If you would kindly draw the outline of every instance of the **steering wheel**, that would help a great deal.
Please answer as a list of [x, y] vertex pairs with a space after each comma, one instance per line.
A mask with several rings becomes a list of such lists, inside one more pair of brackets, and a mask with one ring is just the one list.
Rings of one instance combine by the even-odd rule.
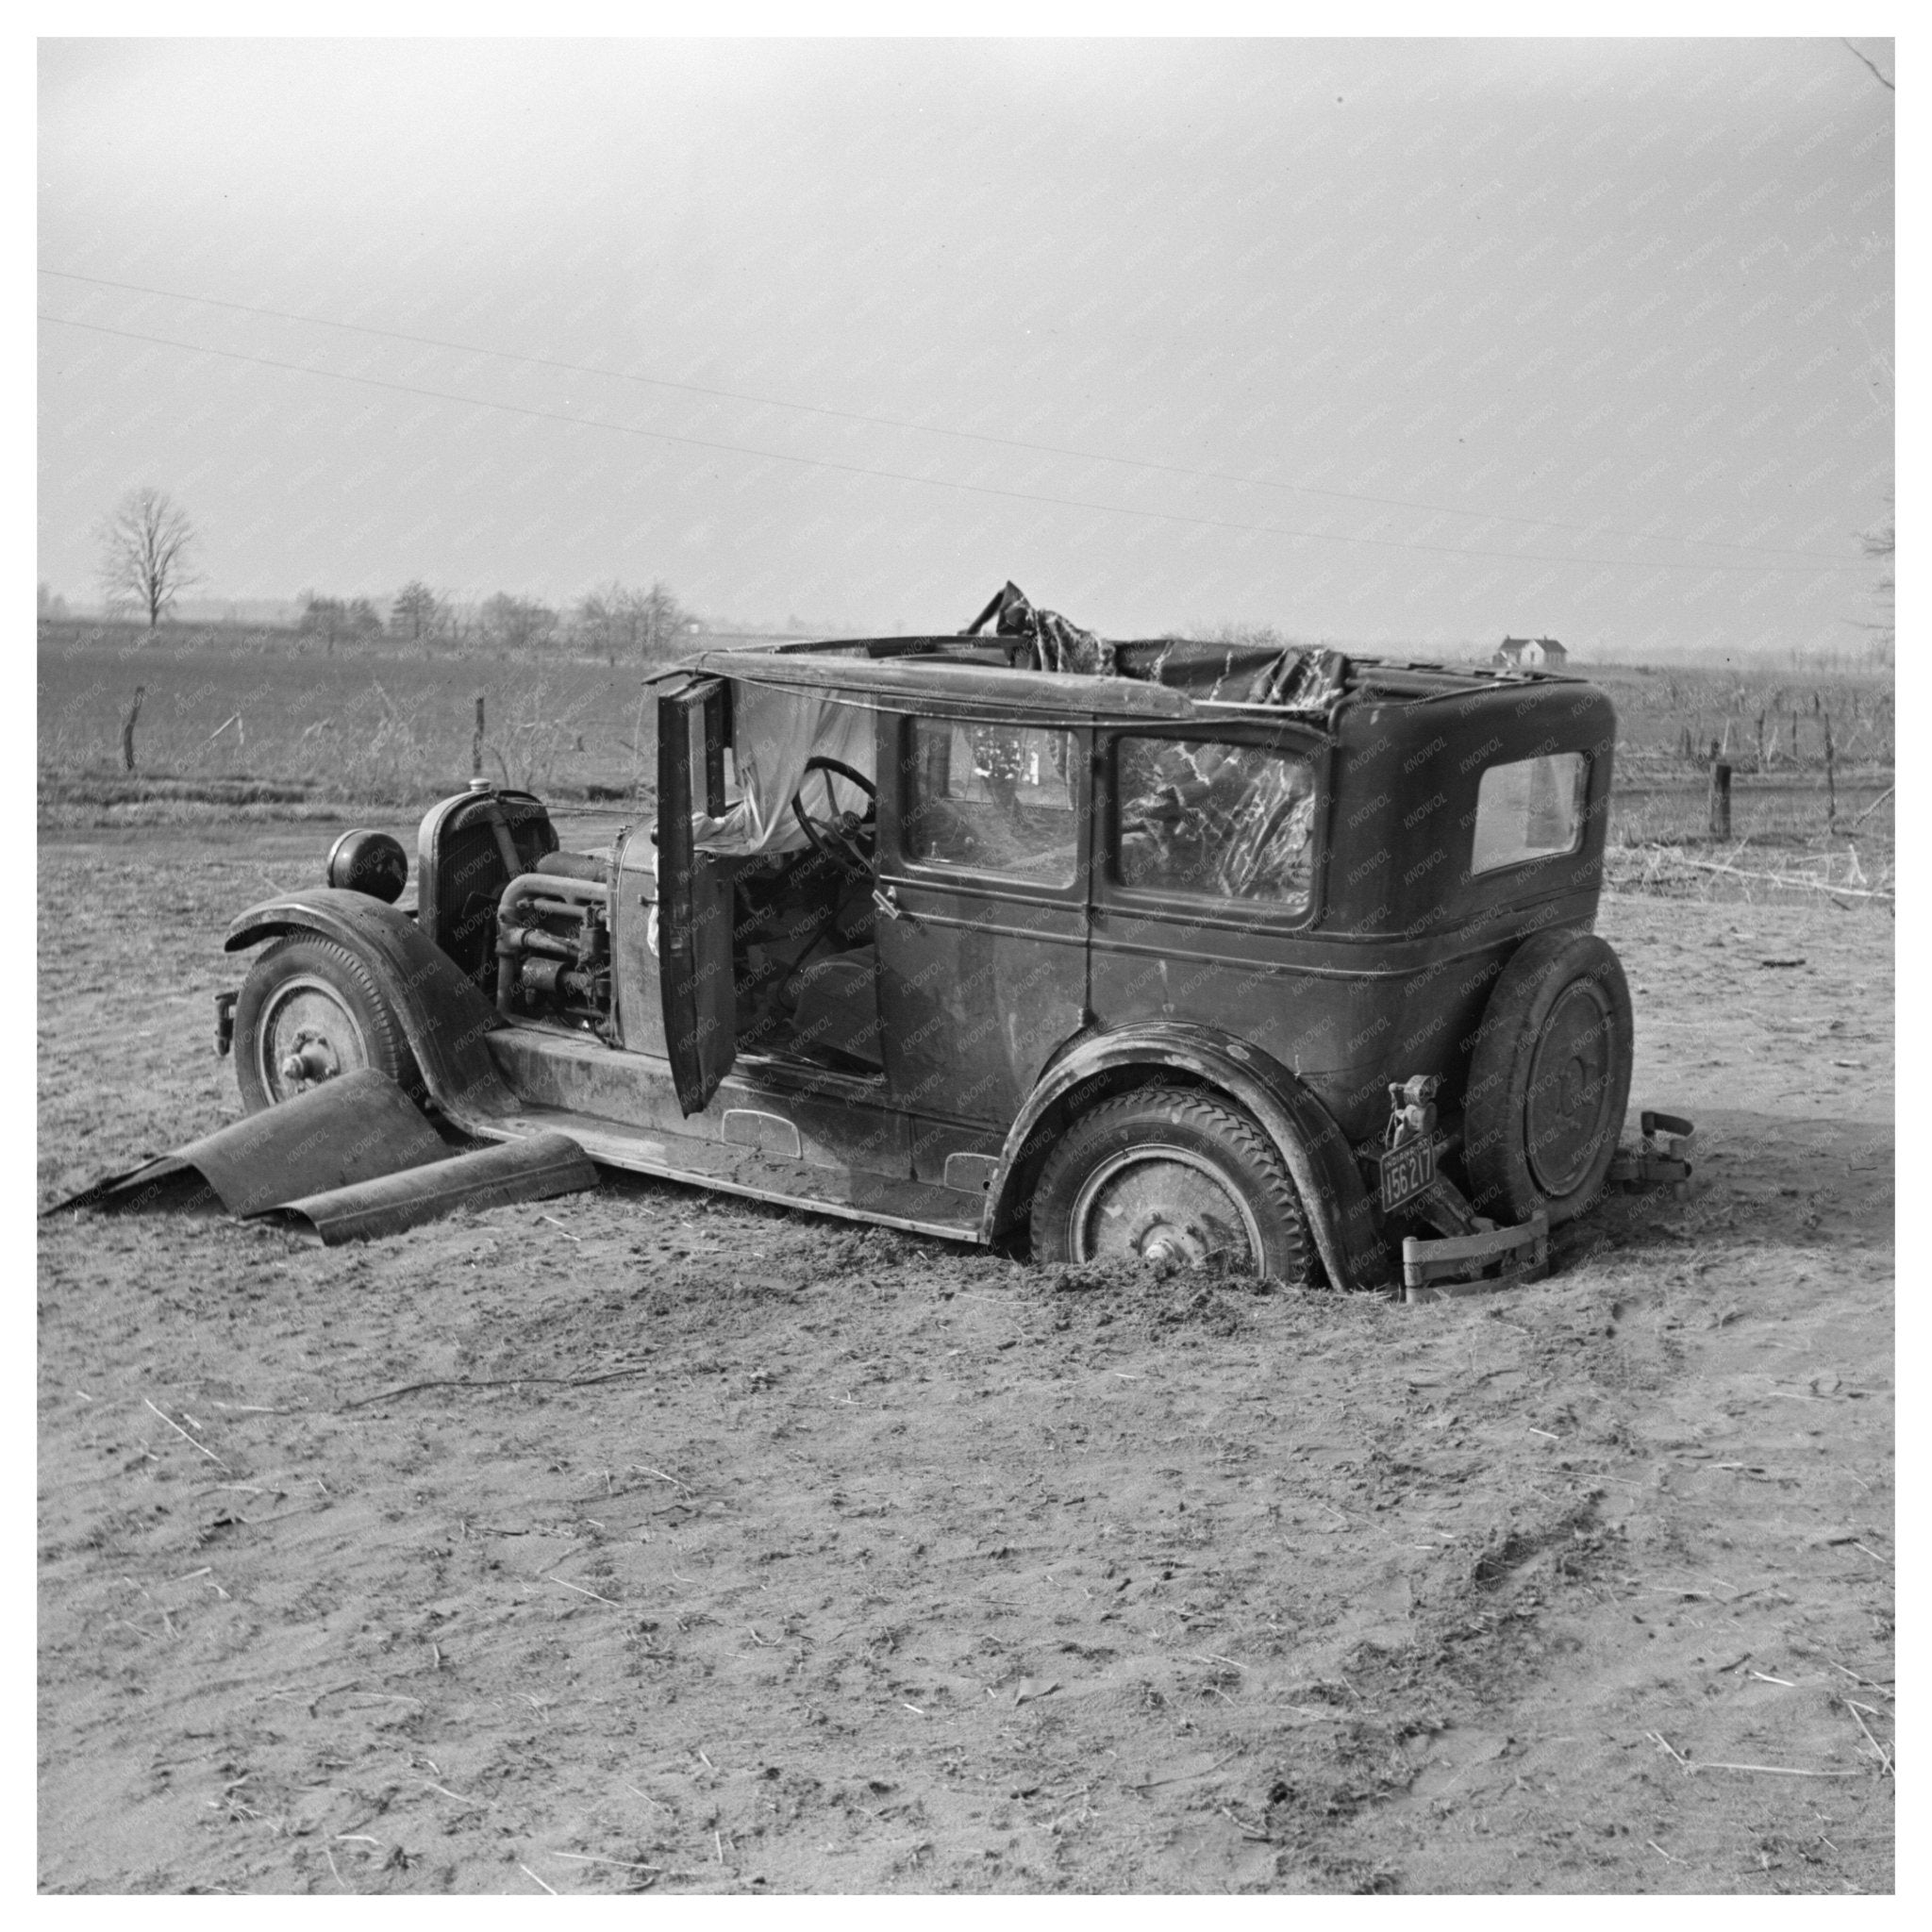
[[[874, 782], [841, 760], [816, 755], [808, 760], [798, 788], [791, 798], [792, 810], [811, 848], [855, 879], [870, 880], [874, 868], [874, 854], [868, 829], [875, 825], [877, 791]], [[846, 810], [821, 822], [808, 815], [802, 801], [807, 780], [814, 771], [830, 772], [857, 786], [868, 796], [868, 806], [862, 816]], [[826, 787], [829, 802], [834, 802], [828, 780]]]

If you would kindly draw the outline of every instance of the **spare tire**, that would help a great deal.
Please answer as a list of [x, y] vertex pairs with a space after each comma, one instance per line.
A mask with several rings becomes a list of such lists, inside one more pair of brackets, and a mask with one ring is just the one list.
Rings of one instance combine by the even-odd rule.
[[1518, 1224], [1541, 1209], [1556, 1226], [1587, 1210], [1600, 1193], [1622, 1133], [1631, 1082], [1634, 1027], [1627, 980], [1612, 948], [1594, 934], [1565, 929], [1536, 934], [1514, 954], [1491, 991], [1479, 1030], [1464, 1106], [1465, 1159], [1475, 1209], [1506, 1224]]

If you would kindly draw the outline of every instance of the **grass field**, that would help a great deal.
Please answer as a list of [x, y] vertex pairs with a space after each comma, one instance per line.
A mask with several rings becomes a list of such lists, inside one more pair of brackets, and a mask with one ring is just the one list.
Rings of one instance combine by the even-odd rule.
[[[540, 790], [558, 784], [628, 786], [637, 774], [639, 734], [655, 717], [637, 670], [572, 658], [535, 664], [504, 658], [446, 659], [397, 654], [346, 656], [81, 646], [40, 656], [38, 756], [45, 782], [122, 774], [121, 730], [138, 686], [144, 691], [135, 741], [142, 780], [226, 781], [247, 778], [288, 785], [346, 803], [401, 805], [425, 802], [460, 784], [470, 775], [476, 699], [486, 702], [485, 771], [491, 777]], [[97, 802], [130, 803], [119, 794]]]
[[[78, 627], [41, 635], [38, 755], [43, 821], [71, 824], [335, 816], [341, 808], [419, 808], [469, 778], [478, 696], [485, 704], [484, 773], [561, 801], [625, 795], [654, 765], [655, 710], [640, 667], [577, 658], [447, 657], [394, 645], [326, 656], [317, 643], [297, 651], [291, 634], [207, 627], [164, 643]], [[1753, 877], [1800, 879], [1797, 889], [1890, 890], [1894, 693], [1889, 677], [1581, 666], [1610, 691], [1621, 720], [1610, 860], [1618, 883], [1709, 891], [1725, 852], [1661, 866], [1657, 850], [1708, 844], [1707, 751], [1714, 741], [1734, 771], [1733, 847], [1748, 850]], [[143, 690], [133, 776], [123, 771], [120, 732], [138, 686]], [[1827, 725], [1835, 756], [1829, 782], [1824, 757]]]

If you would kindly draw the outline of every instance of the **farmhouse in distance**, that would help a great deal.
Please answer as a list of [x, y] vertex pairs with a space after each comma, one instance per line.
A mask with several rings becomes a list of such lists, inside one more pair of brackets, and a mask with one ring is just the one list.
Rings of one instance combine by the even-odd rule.
[[1569, 654], [1565, 646], [1553, 638], [1518, 639], [1506, 636], [1491, 660], [1497, 666], [1506, 668], [1560, 670], [1567, 664]]

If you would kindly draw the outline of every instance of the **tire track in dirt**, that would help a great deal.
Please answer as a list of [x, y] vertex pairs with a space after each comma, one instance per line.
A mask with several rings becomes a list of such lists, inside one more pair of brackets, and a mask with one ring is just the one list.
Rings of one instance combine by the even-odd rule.
[[[1045, 1270], [630, 1179], [560, 1205], [491, 1210], [364, 1249], [315, 1251], [281, 1232], [181, 1220], [45, 1222], [41, 1251], [41, 1874], [52, 1890], [1878, 1890], [1890, 1884], [1890, 1785], [1844, 1698], [1890, 1741], [1890, 1089], [1808, 1080], [1839, 1035], [1796, 1037], [1789, 968], [1769, 1001], [1726, 956], [1807, 957], [1830, 984], [1866, 982], [1833, 1016], [1874, 1036], [1887, 1028], [1890, 971], [1870, 922], [1615, 902], [1605, 920], [1641, 994], [1638, 1100], [1690, 1110], [1704, 1127], [1698, 1196], [1618, 1198], [1564, 1240], [1557, 1275], [1523, 1294], [1410, 1309], [1228, 1279]], [[48, 1193], [227, 1118], [236, 1103], [205, 1041], [207, 986], [233, 983], [216, 927], [260, 853], [151, 841], [42, 861], [58, 930], [88, 941], [46, 964], [42, 1170]], [[1814, 1778], [1683, 1768], [1651, 1735], [1688, 1758], [1850, 1774]], [[110, 917], [137, 883], [174, 910], [159, 927]], [[1708, 1015], [1724, 1044], [1715, 1074], [1688, 1064]], [[384, 1393], [425, 1379], [513, 1384]]]

